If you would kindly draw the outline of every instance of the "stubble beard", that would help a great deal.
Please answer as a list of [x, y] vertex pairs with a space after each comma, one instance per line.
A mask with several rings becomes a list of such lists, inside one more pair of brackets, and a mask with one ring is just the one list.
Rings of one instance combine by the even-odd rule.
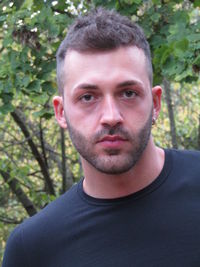
[[[131, 134], [125, 129], [121, 125], [117, 125], [113, 127], [105, 128], [98, 132], [94, 134], [93, 138], [87, 138], [73, 127], [66, 117], [68, 128], [69, 134], [73, 144], [78, 152], [81, 156], [83, 158], [97, 170], [103, 173], [112, 175], [125, 173], [135, 166], [141, 157], [149, 141], [150, 136], [151, 132], [152, 120], [152, 112], [143, 126], [138, 132], [137, 134]], [[104, 155], [95, 154], [94, 147], [99, 139], [106, 135], [119, 135], [126, 138], [131, 145], [131, 148], [125, 152], [120, 149], [108, 149], [104, 150]]]

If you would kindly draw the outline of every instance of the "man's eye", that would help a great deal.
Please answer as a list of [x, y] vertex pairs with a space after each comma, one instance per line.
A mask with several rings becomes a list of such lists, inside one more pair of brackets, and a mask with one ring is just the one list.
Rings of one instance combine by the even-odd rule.
[[84, 95], [80, 97], [80, 100], [84, 102], [92, 102], [90, 101], [94, 100], [94, 96], [90, 94], [84, 94]]
[[126, 98], [132, 98], [136, 96], [136, 93], [134, 91], [130, 90], [127, 90], [123, 92], [123, 96]]

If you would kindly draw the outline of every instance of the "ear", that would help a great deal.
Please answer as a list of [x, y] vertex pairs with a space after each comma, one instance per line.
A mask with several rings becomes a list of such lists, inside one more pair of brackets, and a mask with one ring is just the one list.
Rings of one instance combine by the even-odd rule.
[[156, 86], [152, 88], [153, 105], [153, 116], [155, 120], [158, 118], [161, 108], [161, 104], [162, 88], [160, 86]]
[[53, 104], [55, 116], [57, 121], [60, 126], [61, 127], [66, 129], [67, 127], [66, 118], [65, 120], [64, 111], [63, 98], [60, 96], [55, 96], [53, 99]]

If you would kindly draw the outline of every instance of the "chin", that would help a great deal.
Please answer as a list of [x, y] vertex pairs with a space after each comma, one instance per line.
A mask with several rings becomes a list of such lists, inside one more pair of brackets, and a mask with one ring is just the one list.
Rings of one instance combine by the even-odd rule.
[[89, 162], [94, 168], [101, 172], [105, 174], [113, 175], [126, 173], [127, 172], [134, 167], [138, 160], [132, 157], [127, 157], [121, 155], [117, 155], [113, 156], [106, 156], [99, 158], [98, 156], [98, 158], [91, 162]]

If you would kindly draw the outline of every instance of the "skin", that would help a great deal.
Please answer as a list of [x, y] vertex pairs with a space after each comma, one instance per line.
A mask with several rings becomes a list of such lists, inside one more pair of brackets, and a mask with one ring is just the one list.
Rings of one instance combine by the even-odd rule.
[[71, 50], [67, 52], [64, 65], [64, 71], [65, 77], [63, 95], [54, 97], [53, 102], [56, 118], [58, 123], [61, 127], [69, 130], [72, 141], [80, 154], [85, 178], [83, 185], [84, 191], [91, 196], [99, 198], [115, 198], [125, 196], [140, 190], [154, 181], [161, 171], [164, 163], [164, 151], [155, 146], [151, 133], [152, 117], [157, 118], [160, 112], [162, 88], [158, 86], [151, 88], [147, 71], [146, 59], [142, 50], [133, 46], [128, 47], [121, 47], [114, 50], [102, 52], [81, 53]]

